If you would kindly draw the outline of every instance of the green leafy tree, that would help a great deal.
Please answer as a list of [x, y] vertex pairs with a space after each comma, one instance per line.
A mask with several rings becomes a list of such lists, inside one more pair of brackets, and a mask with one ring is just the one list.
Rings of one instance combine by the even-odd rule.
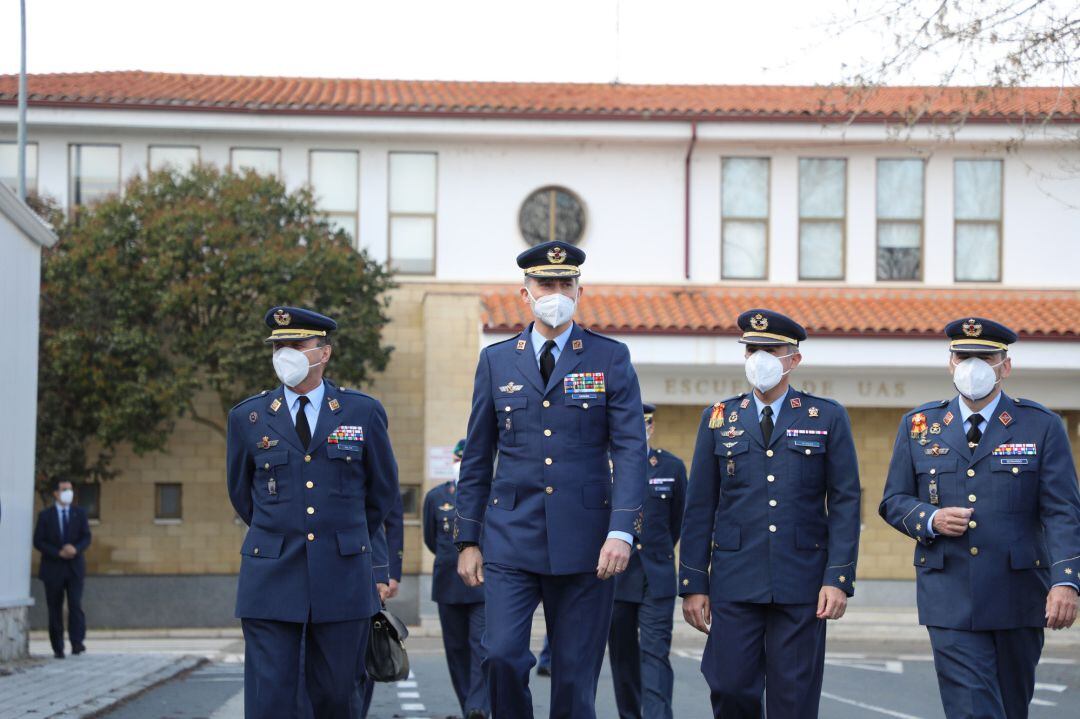
[[[41, 492], [58, 476], [78, 481], [99, 481], [115, 475], [111, 464], [117, 444], [128, 442], [138, 454], [162, 449], [178, 418], [186, 416], [225, 435], [224, 411], [245, 397], [277, 384], [264, 340], [269, 331], [261, 321], [266, 310], [277, 303], [307, 306], [335, 317], [339, 324], [329, 374], [340, 384], [357, 386], [386, 366], [392, 348], [380, 345], [392, 281], [386, 270], [329, 225], [307, 190], [288, 193], [280, 181], [249, 172], [241, 175], [201, 165], [184, 174], [170, 169], [130, 181], [123, 192], [67, 219], [46, 203], [38, 202], [40, 212], [55, 225], [61, 242], [43, 254], [36, 475]], [[202, 417], [194, 400], [198, 391], [215, 390], [224, 413]]]

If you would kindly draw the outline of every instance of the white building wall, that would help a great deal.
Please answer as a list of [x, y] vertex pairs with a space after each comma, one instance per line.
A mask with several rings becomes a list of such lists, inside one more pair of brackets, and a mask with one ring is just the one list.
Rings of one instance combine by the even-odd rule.
[[0, 306], [10, 327], [0, 345], [0, 377], [4, 377], [5, 395], [8, 407], [18, 410], [0, 413], [0, 513], [0, 660], [11, 659], [25, 653], [25, 628], [25, 607], [30, 606], [31, 554], [33, 526], [34, 458], [35, 454], [37, 395], [37, 354], [40, 260], [40, 247], [28, 238], [2, 214], [0, 214]]

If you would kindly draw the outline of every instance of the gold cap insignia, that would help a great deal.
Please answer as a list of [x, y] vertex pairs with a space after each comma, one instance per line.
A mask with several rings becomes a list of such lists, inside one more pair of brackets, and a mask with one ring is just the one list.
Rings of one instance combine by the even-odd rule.
[[977, 323], [974, 318], [971, 318], [962, 325], [962, 329], [965, 335], [969, 337], [979, 337], [982, 332], [982, 327], [981, 323]]
[[566, 261], [567, 256], [565, 250], [558, 246], [557, 246], [548, 251], [547, 256], [550, 263], [557, 264], [561, 264]]
[[765, 331], [768, 327], [768, 320], [762, 314], [758, 313], [749, 320], [752, 328], [757, 331]]
[[280, 326], [288, 326], [291, 321], [291, 314], [281, 309], [279, 309], [273, 315], [275, 322]]

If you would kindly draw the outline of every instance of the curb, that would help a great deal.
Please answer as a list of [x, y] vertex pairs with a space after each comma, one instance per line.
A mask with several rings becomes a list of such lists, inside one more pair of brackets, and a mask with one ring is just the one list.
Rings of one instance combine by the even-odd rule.
[[189, 672], [209, 662], [206, 658], [190, 656], [181, 656], [173, 663], [122, 687], [117, 688], [105, 695], [93, 698], [80, 705], [54, 715], [49, 719], [96, 719], [115, 707], [140, 695], [184, 673]]

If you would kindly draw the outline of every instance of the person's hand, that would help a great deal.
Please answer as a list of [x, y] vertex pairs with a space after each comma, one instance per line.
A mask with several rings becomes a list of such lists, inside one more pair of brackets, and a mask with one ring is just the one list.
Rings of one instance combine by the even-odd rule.
[[711, 613], [710, 600], [708, 594], [688, 594], [683, 599], [682, 610], [685, 621], [692, 626], [705, 634], [709, 634], [711, 622]]
[[397, 596], [399, 591], [399, 582], [395, 579], [391, 578], [389, 581], [387, 596], [387, 599], [393, 598]]
[[960, 537], [966, 532], [970, 518], [974, 510], [970, 508], [956, 507], [946, 507], [937, 511], [933, 518], [933, 531], [937, 534], [952, 537]]
[[821, 588], [819, 595], [816, 615], [818, 619], [829, 619], [836, 620], [842, 617], [846, 611], [847, 599], [846, 593], [842, 590], [836, 587], [827, 585]]
[[631, 548], [629, 544], [621, 539], [609, 538], [605, 542], [601, 549], [597, 566], [597, 577], [602, 580], [608, 579], [616, 574], [622, 573], [626, 568], [630, 558]]
[[74, 558], [77, 554], [77, 549], [73, 545], [69, 544], [64, 544], [61, 549], [59, 553], [62, 558], [66, 559], [70, 559]]
[[1077, 617], [1077, 608], [1078, 592], [1070, 586], [1060, 585], [1051, 588], [1047, 598], [1045, 615], [1047, 622], [1046, 626], [1053, 630], [1071, 628]]
[[381, 602], [384, 603], [390, 596], [389, 592], [390, 592], [388, 585], [383, 583], [377, 583], [377, 588]]
[[474, 546], [464, 548], [459, 554], [458, 559], [458, 574], [468, 587], [477, 587], [483, 584], [484, 580], [483, 575], [483, 559], [479, 547]]

